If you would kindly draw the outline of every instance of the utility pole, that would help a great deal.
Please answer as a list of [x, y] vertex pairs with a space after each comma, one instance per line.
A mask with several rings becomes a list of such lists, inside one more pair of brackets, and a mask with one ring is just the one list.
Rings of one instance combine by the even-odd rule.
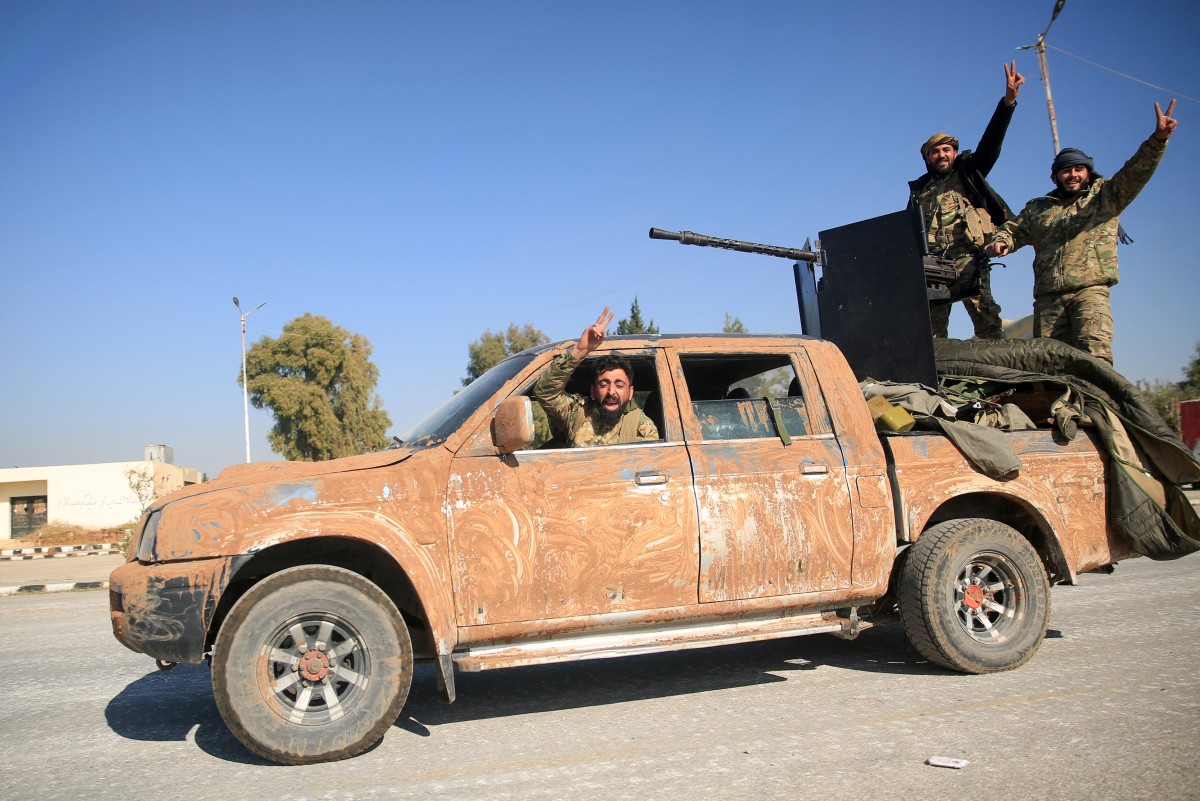
[[1054, 152], [1052, 156], [1056, 157], [1060, 149], [1059, 139], [1049, 77], [1046, 57], [1045, 38], [1053, 23], [1065, 5], [1065, 0], [1057, 0], [1049, 23], [1044, 31], [1039, 35], [1036, 44], [1017, 47], [1016, 50], [1024, 50], [1032, 48], [1036, 48], [1041, 75], [1045, 87]]
[[265, 301], [248, 312], [242, 312], [238, 296], [233, 296], [233, 303], [240, 313], [241, 327], [242, 367], [243, 379], [244, 413], [245, 447], [245, 457], [248, 464], [251, 460], [248, 414], [248, 396], [245, 339], [246, 335], [246, 320], [249, 315], [266, 305]]

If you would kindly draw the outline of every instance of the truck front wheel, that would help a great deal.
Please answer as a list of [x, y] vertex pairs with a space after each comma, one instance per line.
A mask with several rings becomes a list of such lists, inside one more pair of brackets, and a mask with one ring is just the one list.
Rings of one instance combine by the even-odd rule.
[[355, 756], [379, 740], [395, 721], [407, 697], [412, 675], [412, 649], [407, 627], [393, 603], [377, 586], [352, 571], [326, 566], [304, 566], [281, 571], [255, 586], [234, 605], [217, 638], [212, 659], [214, 695], [221, 715], [234, 735], [252, 752], [271, 761], [298, 765]]
[[913, 545], [901, 573], [899, 612], [907, 637], [920, 654], [936, 665], [968, 673], [986, 673], [1013, 669], [1030, 660], [1045, 636], [1050, 610], [1049, 581], [1037, 553], [1024, 537], [1007, 525], [984, 519], [961, 519], [941, 523], [924, 532]]

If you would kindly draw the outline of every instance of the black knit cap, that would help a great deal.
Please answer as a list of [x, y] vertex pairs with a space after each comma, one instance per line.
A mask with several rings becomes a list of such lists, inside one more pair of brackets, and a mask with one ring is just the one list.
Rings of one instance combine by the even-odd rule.
[[1052, 163], [1051, 172], [1056, 175], [1058, 171], [1072, 166], [1081, 165], [1086, 166], [1090, 172], [1094, 172], [1094, 164], [1093, 159], [1081, 150], [1074, 148], [1062, 148]]

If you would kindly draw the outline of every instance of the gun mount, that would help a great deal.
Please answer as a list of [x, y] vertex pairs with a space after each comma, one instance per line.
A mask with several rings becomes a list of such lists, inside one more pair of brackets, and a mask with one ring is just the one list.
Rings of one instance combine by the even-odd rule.
[[816, 250], [775, 246], [710, 236], [689, 231], [675, 232], [651, 227], [650, 238], [792, 260], [802, 333], [830, 340], [840, 347], [860, 381], [869, 376], [885, 376], [898, 381], [937, 385], [928, 304], [952, 302], [971, 293], [951, 295], [950, 288], [957, 276], [952, 262], [928, 252], [924, 224], [918, 207], [820, 232]]

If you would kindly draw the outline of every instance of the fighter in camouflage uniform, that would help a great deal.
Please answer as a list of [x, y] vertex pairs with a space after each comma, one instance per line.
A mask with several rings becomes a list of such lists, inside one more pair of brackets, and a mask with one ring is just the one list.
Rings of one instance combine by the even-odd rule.
[[1172, 116], [1174, 99], [1164, 114], [1155, 102], [1156, 130], [1114, 176], [1107, 180], [1094, 171], [1093, 160], [1079, 149], [1063, 148], [1052, 164], [1051, 178], [1058, 187], [1048, 195], [1031, 200], [1017, 218], [1004, 224], [986, 248], [990, 256], [1002, 256], [1028, 244], [1034, 246], [1034, 336], [1057, 339], [1113, 363], [1113, 328], [1108, 289], [1118, 282], [1117, 243], [1119, 216], [1151, 178], [1178, 123]]
[[[994, 339], [1003, 338], [999, 306], [992, 297], [988, 270], [978, 271], [975, 261], [990, 234], [1013, 215], [1003, 200], [985, 180], [999, 157], [1004, 137], [1014, 111], [1019, 90], [1024, 81], [1013, 64], [1005, 65], [1006, 91], [993, 114], [975, 151], [958, 152], [959, 140], [945, 133], [935, 134], [921, 146], [921, 154], [928, 172], [910, 183], [909, 207], [921, 206], [927, 230], [929, 253], [952, 259], [957, 277], [949, 288], [953, 297], [978, 283], [979, 294], [962, 301], [972, 321], [976, 337]], [[947, 336], [952, 303], [941, 301], [929, 305], [933, 336], [943, 338]]]
[[660, 438], [655, 424], [640, 408], [633, 398], [634, 390], [630, 365], [624, 358], [614, 355], [603, 356], [597, 361], [595, 375], [588, 398], [565, 392], [565, 387], [572, 374], [585, 358], [603, 342], [605, 329], [614, 314], [606, 307], [595, 324], [585, 329], [577, 344], [555, 358], [538, 379], [533, 389], [533, 396], [544, 409], [557, 430], [566, 432], [568, 443], [573, 447], [620, 444]]

